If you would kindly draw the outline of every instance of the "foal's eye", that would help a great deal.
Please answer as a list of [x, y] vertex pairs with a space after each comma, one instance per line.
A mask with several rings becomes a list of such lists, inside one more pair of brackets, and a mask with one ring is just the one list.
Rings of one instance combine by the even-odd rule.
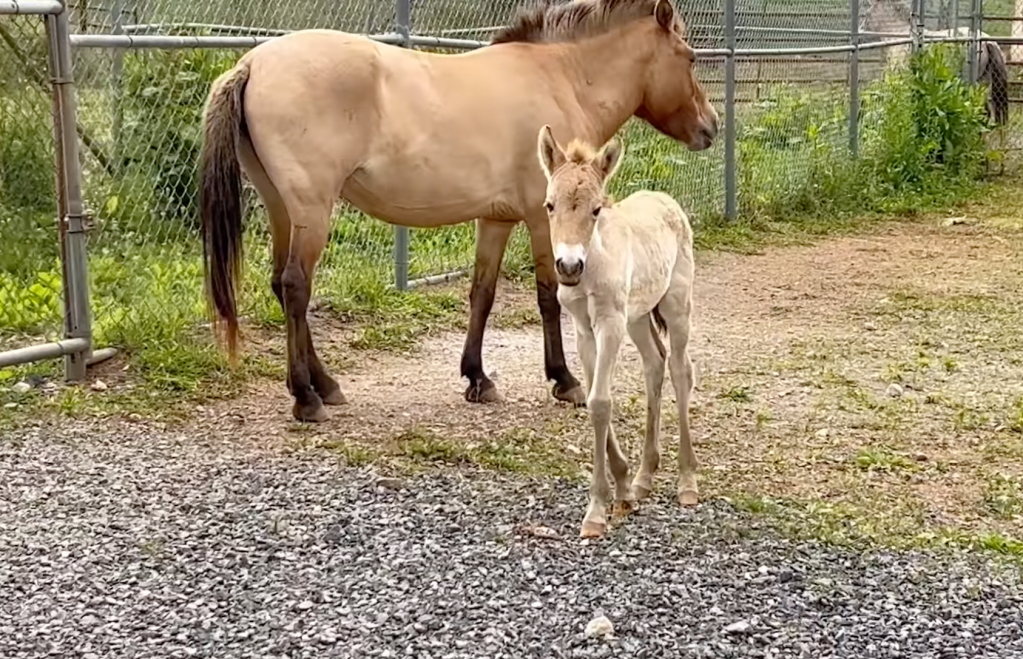
[[548, 213], [552, 213], [554, 209], [554, 204], [551, 202], [545, 202], [545, 207]]
[[597, 207], [592, 210], [592, 215], [594, 218], [598, 218], [600, 214], [601, 210], [601, 207]]

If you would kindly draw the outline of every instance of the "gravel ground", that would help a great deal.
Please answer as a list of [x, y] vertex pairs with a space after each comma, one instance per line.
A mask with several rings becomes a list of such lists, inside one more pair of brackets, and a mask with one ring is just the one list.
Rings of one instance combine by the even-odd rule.
[[[970, 657], [1023, 657], [1023, 602], [1017, 574], [971, 559], [879, 551], [866, 555], [782, 539], [720, 501], [703, 504], [695, 513], [678, 510], [667, 499], [651, 503], [607, 540], [586, 545], [574, 537], [586, 498], [585, 485], [454, 474], [381, 483], [367, 471], [344, 470], [329, 455], [265, 450], [222, 439], [195, 440], [163, 430], [64, 428], [30, 429], [0, 439], [0, 657], [358, 657], [471, 658], [594, 657]], [[613, 638], [586, 638], [586, 624], [602, 613], [615, 625]]]

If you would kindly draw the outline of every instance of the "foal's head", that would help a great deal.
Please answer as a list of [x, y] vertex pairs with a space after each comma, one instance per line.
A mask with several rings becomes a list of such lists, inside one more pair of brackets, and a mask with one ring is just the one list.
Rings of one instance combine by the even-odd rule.
[[587, 253], [597, 221], [603, 209], [610, 204], [605, 186], [619, 165], [623, 150], [618, 142], [611, 140], [598, 151], [580, 141], [572, 141], [564, 151], [556, 141], [549, 126], [545, 125], [540, 131], [538, 141], [538, 156], [548, 182], [545, 205], [549, 216], [551, 237], [558, 281], [567, 286], [574, 286], [578, 284], [584, 271]]
[[686, 144], [690, 150], [699, 151], [711, 147], [718, 131], [718, 116], [694, 74], [696, 55], [685, 39], [685, 26], [670, 0], [655, 0], [653, 10], [654, 17], [658, 26], [653, 57], [648, 70], [643, 101], [636, 115], [667, 135]]

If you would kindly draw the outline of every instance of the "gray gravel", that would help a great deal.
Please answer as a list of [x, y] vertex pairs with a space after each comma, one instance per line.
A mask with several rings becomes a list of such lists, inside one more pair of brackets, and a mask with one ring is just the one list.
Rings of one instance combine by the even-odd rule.
[[[649, 504], [611, 539], [587, 545], [574, 538], [587, 494], [581, 484], [453, 474], [378, 484], [370, 472], [343, 469], [327, 453], [268, 453], [229, 440], [192, 440], [176, 434], [126, 427], [118, 431], [62, 428], [58, 431], [35, 429], [0, 438], [0, 657], [396, 657], [430, 658], [635, 657], [879, 657], [948, 658], [1023, 657], [1023, 603], [1017, 574], [967, 557], [939, 559], [922, 554], [882, 552], [862, 554], [784, 540], [721, 502], [705, 503], [695, 513], [677, 510], [668, 499]], [[602, 613], [615, 625], [612, 639], [585, 638], [586, 623]], [[536, 523], [561, 535], [555, 539], [527, 531]]]

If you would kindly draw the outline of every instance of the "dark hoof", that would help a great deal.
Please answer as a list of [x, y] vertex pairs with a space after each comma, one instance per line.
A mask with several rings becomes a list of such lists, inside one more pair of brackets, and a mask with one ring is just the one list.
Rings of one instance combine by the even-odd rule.
[[335, 382], [332, 388], [328, 388], [326, 392], [320, 392], [322, 398], [323, 404], [330, 406], [339, 406], [347, 404], [347, 400], [340, 387]]
[[301, 422], [318, 423], [326, 421], [329, 417], [320, 397], [316, 395], [313, 401], [303, 405], [296, 402], [293, 408], [293, 415], [295, 419]]
[[559, 384], [555, 384], [552, 390], [552, 394], [555, 399], [570, 403], [575, 407], [585, 407], [586, 403], [586, 396], [581, 385], [577, 384], [567, 390]]
[[495, 384], [491, 380], [487, 379], [479, 383], [470, 384], [465, 393], [465, 398], [467, 402], [474, 403], [495, 403], [502, 402], [503, 398], [497, 389]]

